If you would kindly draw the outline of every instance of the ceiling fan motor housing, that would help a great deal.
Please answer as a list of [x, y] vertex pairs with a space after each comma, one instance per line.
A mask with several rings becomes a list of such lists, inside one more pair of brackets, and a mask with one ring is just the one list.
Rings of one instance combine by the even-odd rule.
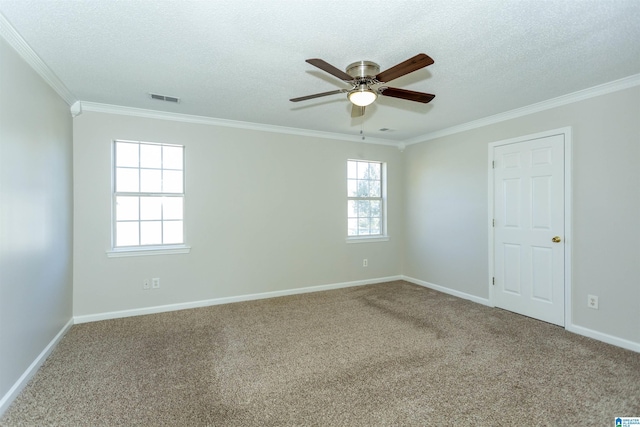
[[378, 95], [369, 86], [375, 83], [375, 76], [379, 73], [380, 69], [379, 65], [370, 61], [358, 61], [347, 66], [346, 73], [353, 78], [353, 89], [349, 91], [347, 97], [356, 107], [361, 107], [361, 113], [363, 113], [363, 108], [374, 102]]
[[380, 71], [379, 65], [373, 62], [369, 61], [359, 61], [351, 64], [346, 68], [346, 73], [351, 76], [356, 80], [363, 79], [373, 79]]

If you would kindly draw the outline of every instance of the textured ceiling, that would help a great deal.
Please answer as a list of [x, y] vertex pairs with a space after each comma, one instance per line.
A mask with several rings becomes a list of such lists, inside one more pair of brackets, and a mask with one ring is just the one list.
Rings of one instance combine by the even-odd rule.
[[[352, 1], [316, 0], [226, 1], [0, 0], [0, 12], [77, 100], [325, 132], [358, 135], [361, 129], [370, 137], [403, 141], [640, 73], [640, 0], [492, 0]], [[296, 103], [288, 102], [289, 98], [349, 87], [344, 82], [304, 62], [309, 58], [321, 58], [341, 69], [354, 61], [367, 60], [377, 62], [383, 70], [423, 51], [435, 60], [435, 64], [393, 81], [387, 85], [436, 94], [435, 100], [427, 105], [381, 96], [362, 118], [350, 118], [350, 104], [343, 94]], [[149, 99], [150, 92], [179, 97], [182, 101], [177, 105]]]

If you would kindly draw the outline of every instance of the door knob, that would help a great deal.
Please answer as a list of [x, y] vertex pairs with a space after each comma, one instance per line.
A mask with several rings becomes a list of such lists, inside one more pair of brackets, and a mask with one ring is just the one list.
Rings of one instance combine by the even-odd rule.
[[561, 237], [559, 236], [555, 236], [552, 238], [552, 242], [557, 243], [561, 242]]

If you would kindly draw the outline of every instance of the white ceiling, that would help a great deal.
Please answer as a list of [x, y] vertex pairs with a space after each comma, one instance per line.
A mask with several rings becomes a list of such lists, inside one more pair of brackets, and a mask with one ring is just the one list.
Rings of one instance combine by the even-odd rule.
[[[603, 84], [640, 73], [640, 0], [424, 0], [420, 1], [250, 0], [171, 1], [165, 0], [0, 0], [0, 12], [77, 100], [292, 128], [357, 136], [362, 128], [367, 136], [396, 141], [408, 141], [438, 131]], [[390, 86], [437, 94], [429, 105], [381, 96], [362, 118], [350, 118], [350, 104], [344, 94], [294, 103], [289, 98], [349, 87], [336, 78], [304, 62], [307, 58], [320, 58], [341, 69], [354, 61], [367, 60], [377, 62], [383, 70], [419, 53], [426, 53], [435, 60], [435, 64], [390, 82]], [[149, 99], [150, 92], [179, 97], [182, 101], [177, 105]]]

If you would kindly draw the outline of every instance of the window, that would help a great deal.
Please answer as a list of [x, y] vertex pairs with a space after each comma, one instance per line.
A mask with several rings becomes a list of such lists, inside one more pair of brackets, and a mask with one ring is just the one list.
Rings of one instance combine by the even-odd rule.
[[113, 249], [159, 249], [184, 245], [184, 146], [175, 145], [116, 140], [113, 145], [114, 172], [113, 177]]
[[348, 228], [347, 233], [348, 237], [375, 236], [381, 237], [385, 234], [384, 177], [385, 168], [383, 163], [379, 162], [355, 160], [347, 160], [347, 187], [348, 205], [347, 214]]

